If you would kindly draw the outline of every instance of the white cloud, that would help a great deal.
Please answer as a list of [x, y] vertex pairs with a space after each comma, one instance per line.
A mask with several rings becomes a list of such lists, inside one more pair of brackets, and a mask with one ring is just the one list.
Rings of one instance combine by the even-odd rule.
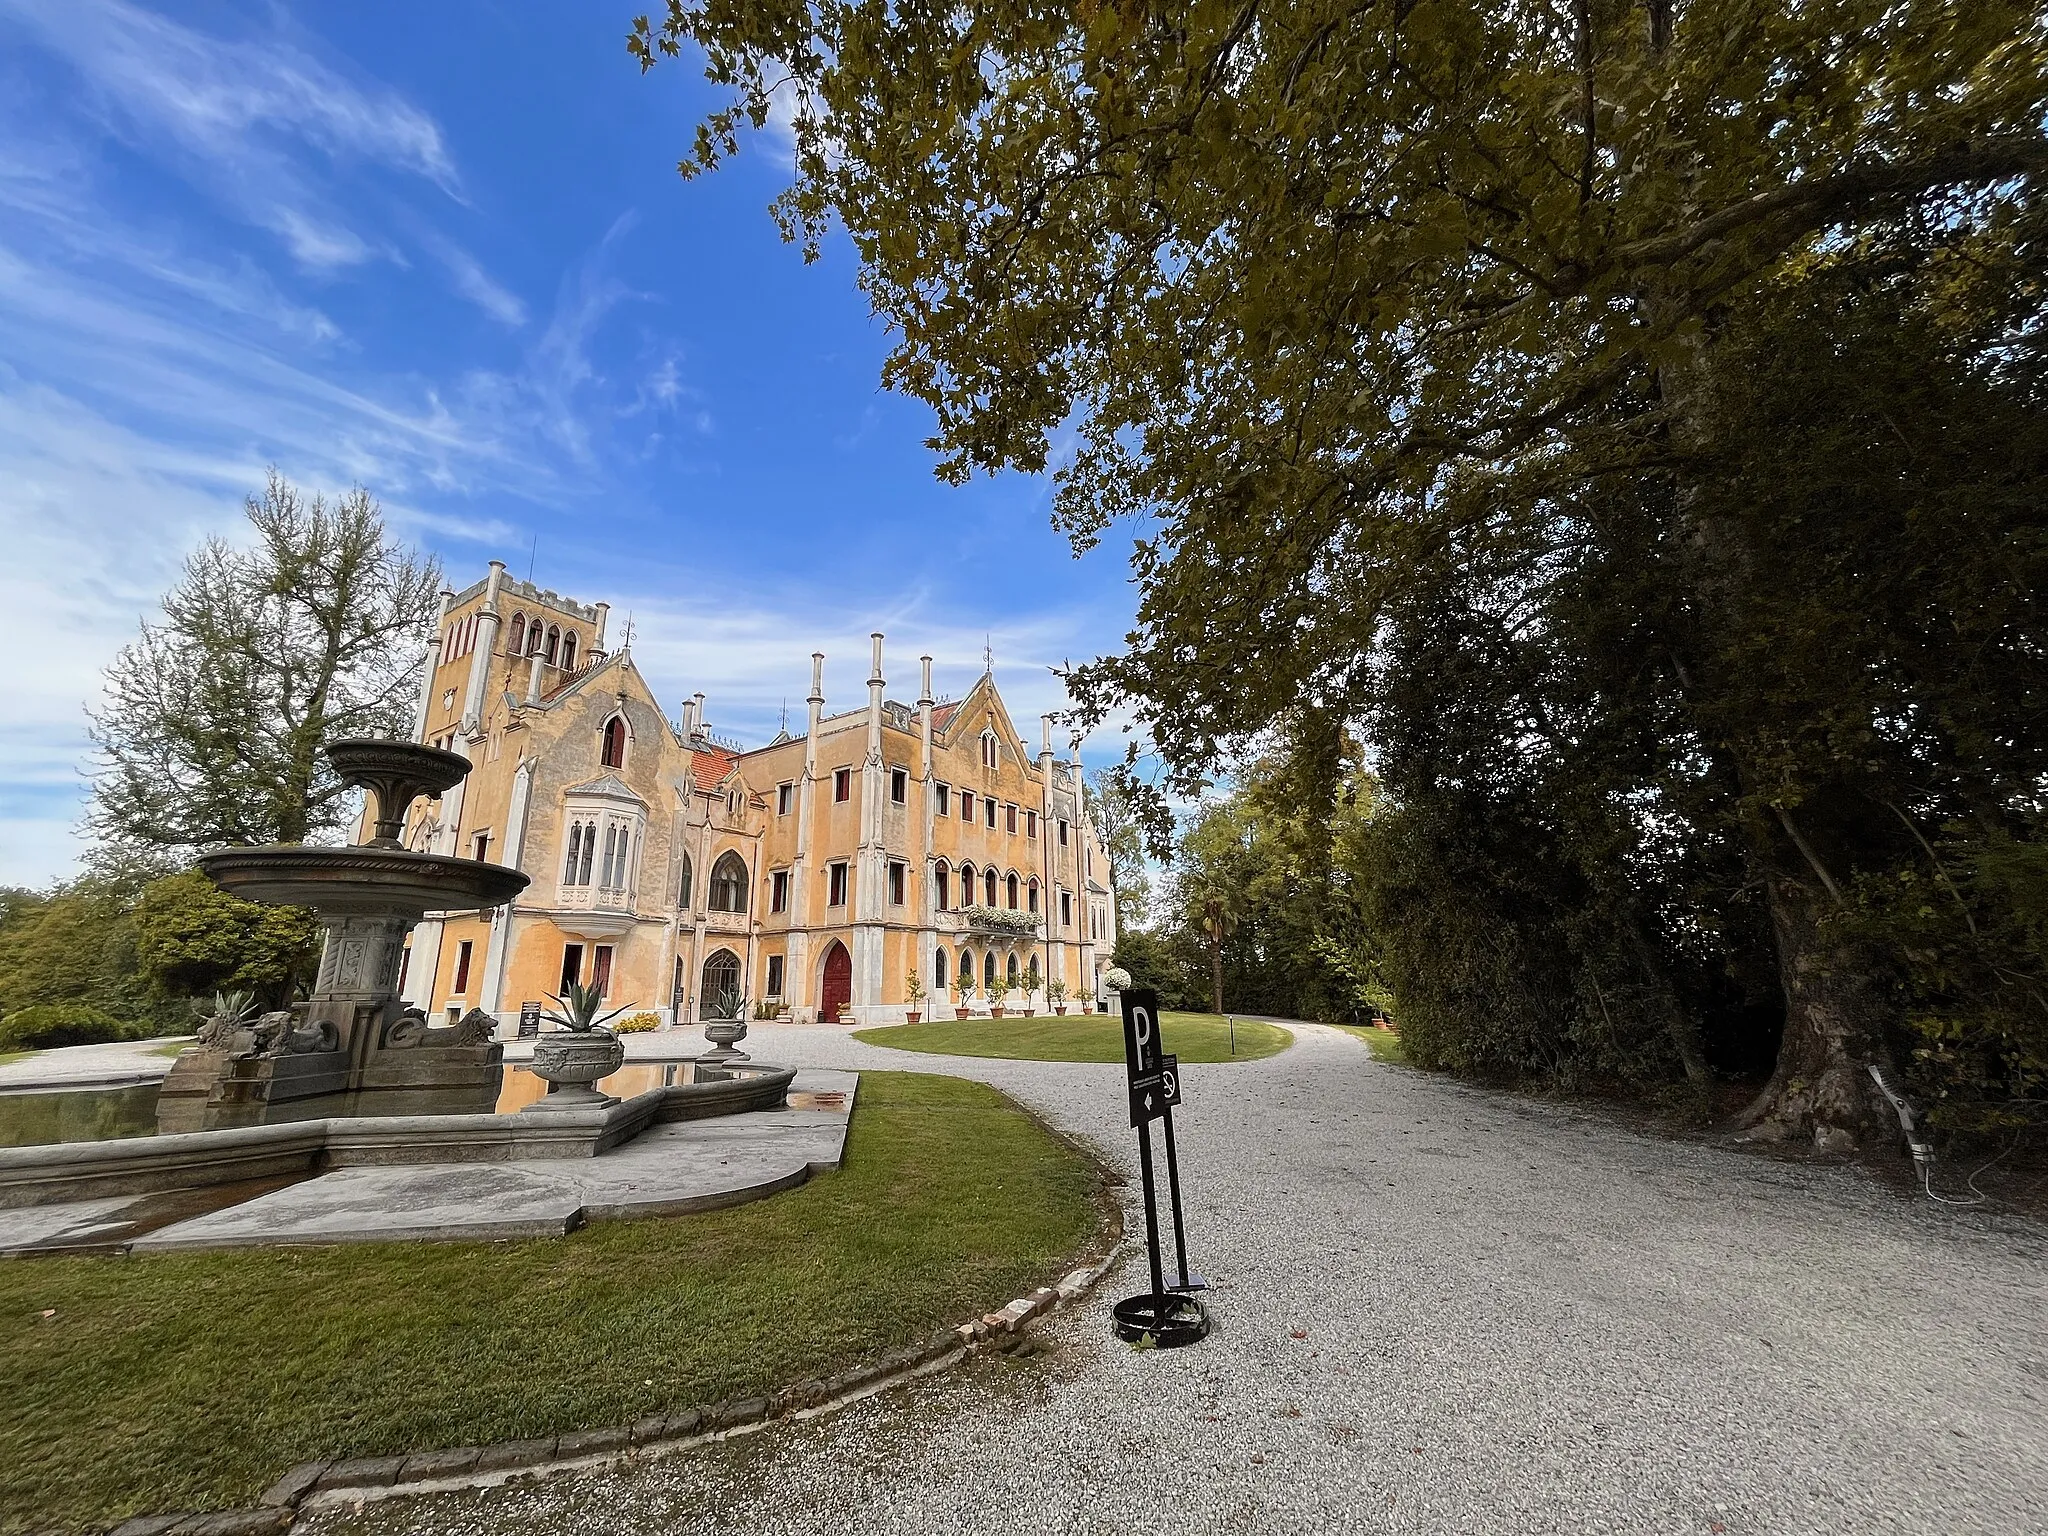
[[457, 292], [489, 316], [512, 328], [523, 326], [528, 318], [525, 302], [494, 280], [470, 253], [443, 237], [429, 233], [422, 237], [423, 242], [448, 271]]
[[105, 130], [141, 153], [174, 162], [182, 173], [245, 221], [278, 234], [297, 260], [316, 269], [355, 264], [379, 253], [330, 204], [317, 169], [305, 163], [309, 149], [329, 162], [364, 161], [424, 179], [451, 197], [460, 198], [459, 180], [437, 123], [394, 92], [359, 84], [278, 34], [242, 41], [211, 37], [119, 0], [0, 0], [0, 9], [72, 67], [84, 88], [78, 103], [94, 113]]

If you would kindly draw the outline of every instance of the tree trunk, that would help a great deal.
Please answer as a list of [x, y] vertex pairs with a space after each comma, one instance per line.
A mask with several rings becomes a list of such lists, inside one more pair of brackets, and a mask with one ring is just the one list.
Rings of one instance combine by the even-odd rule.
[[1809, 880], [1774, 871], [1764, 880], [1786, 1006], [1784, 1030], [1773, 1075], [1758, 1097], [1737, 1117], [1736, 1124], [1762, 1140], [1808, 1139], [1821, 1151], [1846, 1152], [1880, 1142], [1890, 1128], [1882, 1100], [1868, 1074], [1867, 1065], [1889, 1066], [1890, 1057], [1881, 1027], [1886, 1011], [1870, 958], [1827, 931], [1823, 893]]
[[1220, 1015], [1224, 1012], [1223, 997], [1223, 974], [1220, 943], [1211, 946], [1211, 960], [1213, 1012]]

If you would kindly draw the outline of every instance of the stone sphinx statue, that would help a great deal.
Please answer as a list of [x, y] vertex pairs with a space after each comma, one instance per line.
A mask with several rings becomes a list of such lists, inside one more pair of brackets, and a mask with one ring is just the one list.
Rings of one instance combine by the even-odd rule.
[[383, 1042], [386, 1049], [485, 1045], [491, 1041], [498, 1025], [496, 1019], [484, 1010], [472, 1008], [453, 1025], [436, 1026], [429, 1023], [423, 1011], [415, 1005], [408, 1005], [386, 1031]]

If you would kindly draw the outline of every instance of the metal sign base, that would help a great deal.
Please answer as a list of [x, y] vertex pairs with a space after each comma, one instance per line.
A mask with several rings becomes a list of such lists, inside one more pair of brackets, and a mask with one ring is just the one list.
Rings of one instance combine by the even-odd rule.
[[1202, 1302], [1190, 1295], [1169, 1292], [1136, 1295], [1117, 1302], [1113, 1308], [1113, 1326], [1117, 1337], [1127, 1342], [1165, 1349], [1190, 1345], [1205, 1337], [1210, 1329], [1210, 1320]]

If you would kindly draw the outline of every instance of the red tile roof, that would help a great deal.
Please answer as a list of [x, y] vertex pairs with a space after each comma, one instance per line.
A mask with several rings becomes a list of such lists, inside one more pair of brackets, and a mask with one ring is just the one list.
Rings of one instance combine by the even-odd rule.
[[936, 706], [933, 712], [933, 729], [938, 730], [944, 728], [961, 706], [961, 702], [957, 701], [952, 703]]
[[693, 784], [698, 791], [715, 791], [731, 772], [737, 761], [737, 754], [721, 747], [712, 746], [693, 749], [692, 768]]

